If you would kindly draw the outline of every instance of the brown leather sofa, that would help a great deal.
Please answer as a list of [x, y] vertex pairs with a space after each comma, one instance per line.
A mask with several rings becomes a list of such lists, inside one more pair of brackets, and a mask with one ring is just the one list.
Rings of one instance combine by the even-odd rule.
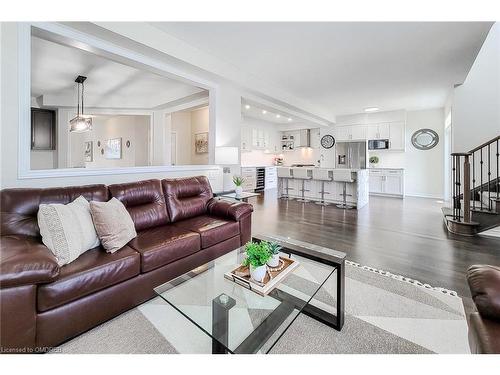
[[[0, 351], [5, 352], [43, 352], [153, 297], [153, 288], [238, 247], [250, 240], [252, 206], [246, 203], [234, 203], [213, 198], [211, 187], [206, 176], [178, 179], [150, 180], [122, 184], [40, 189], [5, 189], [0, 192], [1, 213], [0, 264]], [[37, 223], [37, 212], [40, 203], [69, 203], [82, 194], [87, 200], [105, 201], [114, 196], [123, 203], [133, 219], [138, 236], [114, 254], [107, 254], [101, 247], [89, 250], [72, 263], [59, 267], [53, 254], [42, 244]]]
[[473, 300], [477, 308], [478, 312], [474, 312], [470, 315], [469, 330], [469, 340], [472, 353], [496, 354], [500, 354], [500, 267], [485, 265], [472, 265], [467, 272], [467, 277]]

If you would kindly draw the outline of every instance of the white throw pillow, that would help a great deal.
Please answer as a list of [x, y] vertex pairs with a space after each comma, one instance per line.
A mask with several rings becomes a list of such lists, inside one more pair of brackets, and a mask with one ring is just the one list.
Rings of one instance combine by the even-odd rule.
[[98, 235], [102, 245], [108, 253], [114, 253], [123, 247], [131, 240], [137, 236], [133, 220], [123, 204], [117, 198], [113, 198], [106, 202], [99, 202], [91, 201], [90, 208], [96, 231]]
[[38, 214], [38, 223], [43, 242], [54, 254], [60, 267], [75, 260], [82, 254], [88, 250], [97, 247], [100, 243], [92, 219], [89, 203], [82, 195], [67, 205], [59, 204], [40, 204]]

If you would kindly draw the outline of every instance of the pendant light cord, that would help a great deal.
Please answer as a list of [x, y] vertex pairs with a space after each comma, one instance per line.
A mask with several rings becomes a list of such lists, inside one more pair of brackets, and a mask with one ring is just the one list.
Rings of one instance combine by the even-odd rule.
[[84, 114], [84, 84], [82, 81], [82, 93], [81, 100], [82, 114], [82, 118]]
[[[80, 85], [79, 83], [77, 84], [78, 88], [77, 105], [77, 115], [79, 118], [80, 114]], [[83, 112], [83, 107], [82, 110]]]

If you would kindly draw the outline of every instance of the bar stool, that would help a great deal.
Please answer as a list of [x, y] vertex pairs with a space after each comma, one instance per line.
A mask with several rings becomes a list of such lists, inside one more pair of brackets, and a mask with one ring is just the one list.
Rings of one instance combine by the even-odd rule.
[[309, 201], [305, 199], [305, 192], [310, 190], [305, 190], [305, 181], [307, 180], [311, 180], [312, 178], [312, 172], [310, 169], [304, 168], [293, 168], [292, 171], [294, 180], [295, 179], [301, 180], [301, 189], [299, 190], [301, 193], [301, 198], [296, 199], [298, 200], [296, 201], [304, 203]]
[[329, 194], [331, 193], [325, 191], [324, 186], [325, 188], [325, 182], [329, 182], [333, 181], [333, 172], [330, 170], [315, 168], [312, 172], [313, 180], [316, 180], [321, 181], [321, 190], [318, 192], [322, 195], [320, 201], [316, 201], [315, 204], [326, 206], [330, 204], [324, 201], [324, 196], [325, 194]]
[[280, 191], [280, 199], [287, 200], [289, 200], [289, 190], [293, 190], [294, 189], [289, 187], [289, 180], [293, 178], [292, 172], [291, 168], [283, 167], [278, 167], [277, 170], [277, 176], [279, 180], [280, 184], [279, 193]]
[[354, 181], [352, 178], [351, 170], [349, 169], [334, 169], [333, 172], [333, 181], [340, 182], [344, 183], [343, 184], [343, 194], [342, 192], [343, 199], [343, 203], [336, 206], [339, 208], [346, 209], [350, 209], [354, 207], [352, 206], [347, 204], [346, 197], [348, 196], [352, 196], [351, 194], [347, 194], [346, 190], [347, 186], [347, 183], [353, 183]]

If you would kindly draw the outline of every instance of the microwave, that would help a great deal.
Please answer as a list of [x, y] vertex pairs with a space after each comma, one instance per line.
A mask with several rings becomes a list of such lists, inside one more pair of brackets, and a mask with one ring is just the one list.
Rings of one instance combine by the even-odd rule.
[[381, 140], [369, 140], [368, 143], [368, 149], [371, 150], [378, 150], [389, 149], [389, 140], [387, 139], [383, 139]]

